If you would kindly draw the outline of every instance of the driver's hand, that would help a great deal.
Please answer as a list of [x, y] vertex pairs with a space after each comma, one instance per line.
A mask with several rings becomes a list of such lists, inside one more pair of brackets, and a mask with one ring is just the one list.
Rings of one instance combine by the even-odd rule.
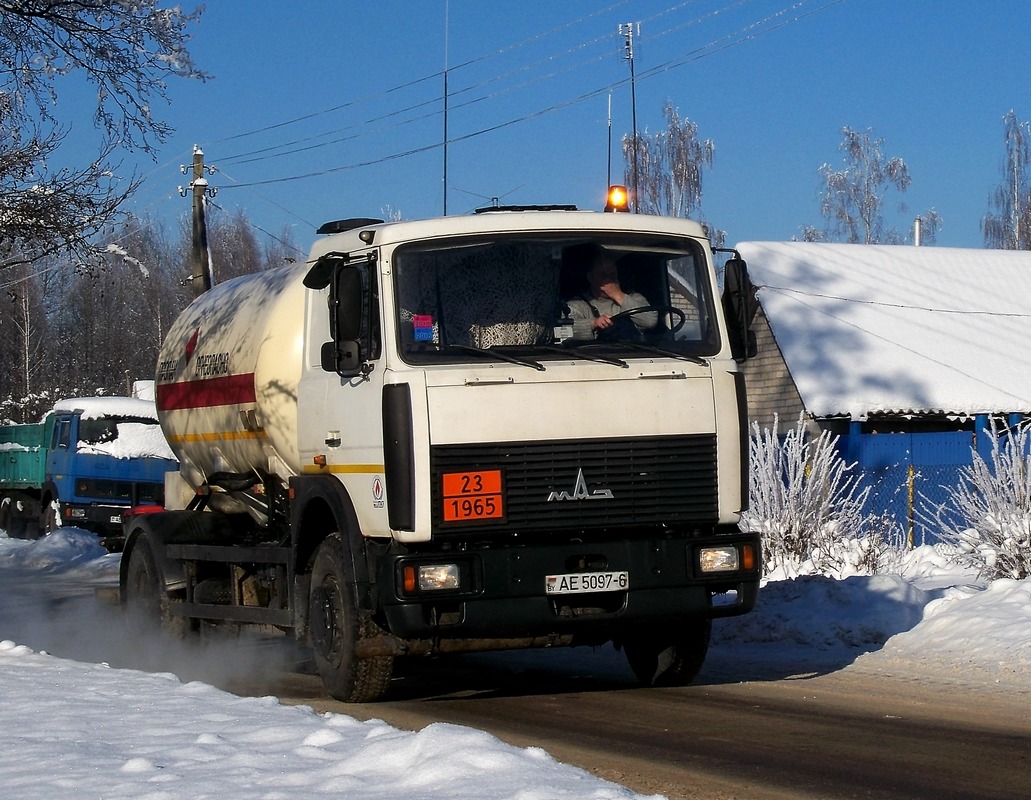
[[603, 330], [609, 328], [613, 325], [612, 317], [609, 315], [601, 315], [592, 319], [592, 329], [597, 330]]
[[600, 285], [601, 291], [611, 300], [621, 306], [625, 298], [625, 294], [618, 281], [608, 281]]

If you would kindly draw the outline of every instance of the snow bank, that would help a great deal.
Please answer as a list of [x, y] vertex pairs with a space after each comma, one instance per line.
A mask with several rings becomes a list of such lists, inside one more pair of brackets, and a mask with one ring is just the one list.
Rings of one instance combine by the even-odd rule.
[[397, 730], [376, 719], [362, 723], [348, 716], [280, 705], [275, 697], [239, 698], [199, 682], [183, 684], [174, 676], [108, 668], [105, 664], [83, 664], [55, 658], [5, 640], [0, 644], [0, 727], [5, 731], [6, 747], [18, 757], [0, 760], [0, 781], [6, 797], [46, 797], [52, 800], [112, 797], [145, 797], [153, 799], [244, 797], [281, 798], [493, 798], [497, 800], [625, 800], [642, 796], [556, 761], [540, 748], [514, 748], [483, 732], [440, 722], [413, 733]]

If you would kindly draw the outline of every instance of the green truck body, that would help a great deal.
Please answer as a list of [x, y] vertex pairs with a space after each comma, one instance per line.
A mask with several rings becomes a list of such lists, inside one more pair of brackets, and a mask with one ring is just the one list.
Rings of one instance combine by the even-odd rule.
[[43, 484], [45, 471], [45, 425], [41, 423], [0, 427], [0, 486], [11, 489], [25, 489], [38, 488]]

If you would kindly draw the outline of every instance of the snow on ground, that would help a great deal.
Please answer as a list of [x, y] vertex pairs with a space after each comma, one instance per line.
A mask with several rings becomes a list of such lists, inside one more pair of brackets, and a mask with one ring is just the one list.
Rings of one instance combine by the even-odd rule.
[[[542, 750], [512, 748], [483, 731], [437, 723], [415, 733], [396, 730], [379, 721], [360, 722], [348, 716], [279, 705], [274, 697], [239, 698], [196, 678], [140, 639], [127, 640], [116, 610], [77, 605], [88, 589], [116, 583], [119, 557], [105, 554], [91, 534], [68, 527], [34, 543], [0, 537], [0, 727], [5, 733], [4, 755], [0, 757], [0, 787], [7, 798], [132, 797], [136, 798], [345, 796], [349, 798], [635, 798], [634, 792], [558, 762]], [[1031, 687], [1031, 580], [984, 583], [948, 565], [932, 548], [918, 548], [895, 575], [853, 576], [840, 580], [814, 576], [767, 582], [754, 613], [716, 623], [710, 659], [732, 662], [738, 654], [756, 664], [797, 671], [899, 664], [973, 687]], [[287, 666], [236, 646], [211, 652], [201, 669], [276, 670]], [[565, 658], [614, 658], [589, 650]], [[41, 586], [48, 587], [45, 604], [38, 601]]]

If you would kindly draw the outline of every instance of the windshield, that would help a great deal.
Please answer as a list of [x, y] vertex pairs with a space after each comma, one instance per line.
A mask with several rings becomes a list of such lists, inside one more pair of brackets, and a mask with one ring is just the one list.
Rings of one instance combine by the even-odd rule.
[[413, 245], [397, 249], [393, 261], [400, 350], [407, 362], [418, 363], [476, 359], [522, 358], [537, 361], [581, 355], [596, 359], [600, 353], [611, 352], [620, 358], [655, 358], [657, 349], [678, 356], [715, 355], [720, 346], [713, 308], [713, 298], [703, 251], [695, 240], [644, 234], [570, 237], [511, 235]]
[[81, 453], [109, 455], [118, 458], [153, 457], [173, 459], [174, 457], [165, 440], [157, 420], [145, 418], [122, 416], [106, 416], [102, 417], [80, 418], [76, 451]]

